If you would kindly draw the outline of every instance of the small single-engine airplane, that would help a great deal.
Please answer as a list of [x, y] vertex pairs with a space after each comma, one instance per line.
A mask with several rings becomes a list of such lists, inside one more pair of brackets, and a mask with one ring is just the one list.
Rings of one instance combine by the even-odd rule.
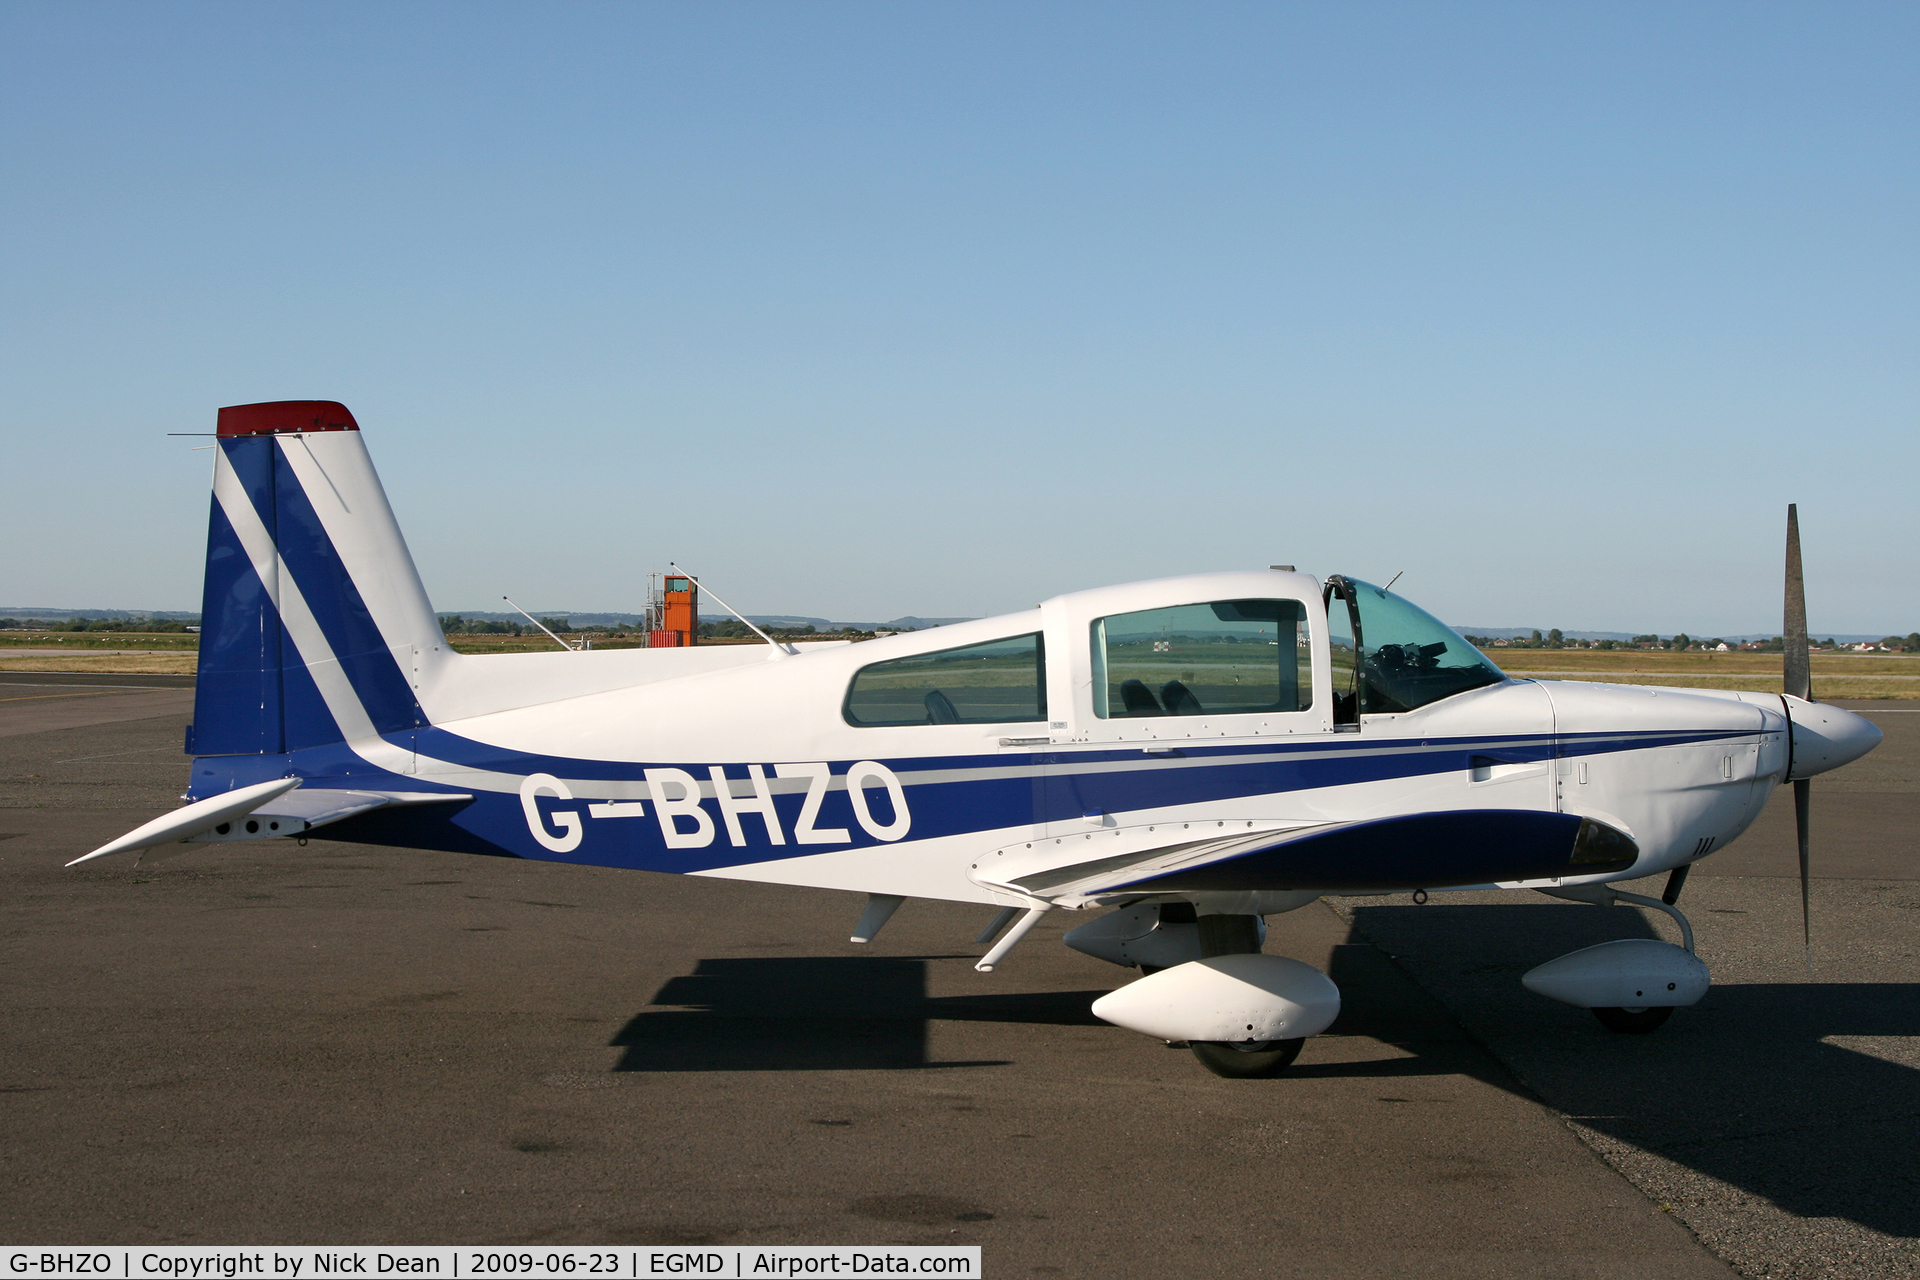
[[[1287, 568], [1183, 576], [1063, 594], [1029, 611], [863, 642], [463, 656], [448, 647], [350, 413], [333, 401], [287, 401], [219, 410], [188, 803], [75, 861], [170, 844], [314, 837], [861, 891], [870, 895], [852, 940], [869, 941], [906, 897], [975, 902], [1001, 908], [978, 940], [990, 971], [1047, 911], [1115, 908], [1066, 934], [1068, 946], [1145, 974], [1092, 1006], [1108, 1022], [1190, 1046], [1206, 1067], [1228, 1077], [1276, 1074], [1338, 1014], [1340, 993], [1318, 969], [1261, 951], [1265, 918], [1329, 895], [1519, 887], [1598, 905], [1632, 901], [1676, 919], [1685, 945], [1631, 938], [1573, 951], [1526, 974], [1528, 988], [1594, 1012], [1613, 1031], [1648, 1032], [1704, 994], [1710, 978], [1675, 903], [1688, 867], [1746, 830], [1778, 782], [1796, 783], [1805, 907], [1807, 779], [1860, 757], [1882, 738], [1867, 719], [1811, 700], [1795, 514], [1789, 509], [1786, 695], [1509, 679], [1436, 618], [1386, 590], [1338, 574], [1321, 581]], [[1608, 886], [1670, 871], [1662, 899]]]

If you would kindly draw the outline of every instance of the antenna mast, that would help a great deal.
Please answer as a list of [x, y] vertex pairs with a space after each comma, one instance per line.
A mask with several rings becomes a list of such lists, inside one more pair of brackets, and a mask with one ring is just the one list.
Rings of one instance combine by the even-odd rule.
[[502, 599], [510, 605], [556, 642], [564, 650], [571, 652], [579, 651], [561, 639], [537, 619], [519, 606], [508, 597], [503, 595]]
[[791, 656], [794, 652], [790, 647], [780, 644], [739, 612], [735, 610], [691, 573], [678, 567], [676, 563], [669, 561], [669, 569], [685, 577], [731, 613], [756, 634], [770, 645], [779, 657]]

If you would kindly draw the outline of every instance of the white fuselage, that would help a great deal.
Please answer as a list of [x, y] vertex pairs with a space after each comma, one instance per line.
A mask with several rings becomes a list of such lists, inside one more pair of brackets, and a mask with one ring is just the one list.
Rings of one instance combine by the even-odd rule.
[[[1008, 845], [1230, 823], [1282, 827], [1443, 810], [1536, 809], [1596, 818], [1632, 836], [1640, 851], [1632, 870], [1563, 881], [1644, 875], [1681, 865], [1727, 844], [1749, 825], [1787, 769], [1789, 724], [1778, 696], [1517, 680], [1470, 690], [1405, 713], [1360, 715], [1358, 725], [1335, 726], [1331, 653], [1318, 581], [1301, 574], [1262, 572], [1197, 575], [1075, 593], [1022, 613], [852, 645], [807, 646], [789, 656], [767, 647], [482, 658], [450, 656], [443, 689], [512, 690], [512, 667], [538, 665], [549, 682], [567, 675], [597, 684], [615, 663], [646, 682], [441, 721], [418, 738], [414, 778], [469, 792], [514, 792], [532, 855], [919, 897], [1005, 903], [1022, 901], [979, 870], [978, 860]], [[1299, 602], [1311, 651], [1311, 689], [1299, 711], [1112, 719], [1096, 715], [1089, 624], [1104, 616], [1200, 600], [1271, 597]], [[843, 713], [854, 674], [877, 663], [1037, 632], [1045, 638], [1045, 721], [857, 727]]]

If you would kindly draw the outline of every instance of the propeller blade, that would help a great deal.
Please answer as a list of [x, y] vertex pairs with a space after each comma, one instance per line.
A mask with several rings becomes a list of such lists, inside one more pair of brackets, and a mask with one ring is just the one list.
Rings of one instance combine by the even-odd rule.
[[1784, 693], [1804, 699], [1811, 699], [1810, 661], [1803, 576], [1796, 503], [1788, 506], [1783, 633], [1783, 659]]
[[1810, 901], [1809, 897], [1810, 857], [1809, 825], [1810, 819], [1810, 780], [1803, 779], [1793, 782], [1799, 861], [1799, 872], [1803, 911], [1803, 943], [1810, 961]]
[[[1796, 504], [1788, 504], [1783, 629], [1783, 690], [1787, 695], [1811, 700], [1810, 649], [1807, 629], [1804, 584]], [[1811, 968], [1810, 931], [1810, 780], [1800, 779], [1793, 782], [1803, 922], [1803, 943], [1807, 965]]]

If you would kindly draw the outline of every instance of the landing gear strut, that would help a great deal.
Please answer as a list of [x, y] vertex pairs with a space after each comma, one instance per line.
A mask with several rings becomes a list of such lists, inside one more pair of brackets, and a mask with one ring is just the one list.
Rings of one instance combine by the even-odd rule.
[[[1274, 1076], [1285, 1070], [1298, 1056], [1304, 1044], [1304, 1038], [1282, 1040], [1251, 1041], [1190, 1041], [1189, 1046], [1198, 1061], [1214, 1074], [1228, 1078], [1257, 1078]], [[1202, 958], [1235, 954], [1252, 954], [1260, 952], [1259, 917], [1251, 915], [1207, 915], [1197, 917]]]
[[1521, 980], [1529, 990], [1589, 1010], [1608, 1031], [1624, 1034], [1650, 1034], [1665, 1024], [1676, 1007], [1690, 1006], [1703, 997], [1710, 983], [1709, 971], [1693, 952], [1692, 929], [1674, 903], [1685, 880], [1686, 866], [1673, 872], [1663, 898], [1652, 898], [1601, 885], [1564, 886], [1539, 890], [1549, 896], [1603, 906], [1628, 902], [1665, 913], [1678, 924], [1684, 947], [1648, 939], [1622, 939], [1585, 948], [1530, 970]]

